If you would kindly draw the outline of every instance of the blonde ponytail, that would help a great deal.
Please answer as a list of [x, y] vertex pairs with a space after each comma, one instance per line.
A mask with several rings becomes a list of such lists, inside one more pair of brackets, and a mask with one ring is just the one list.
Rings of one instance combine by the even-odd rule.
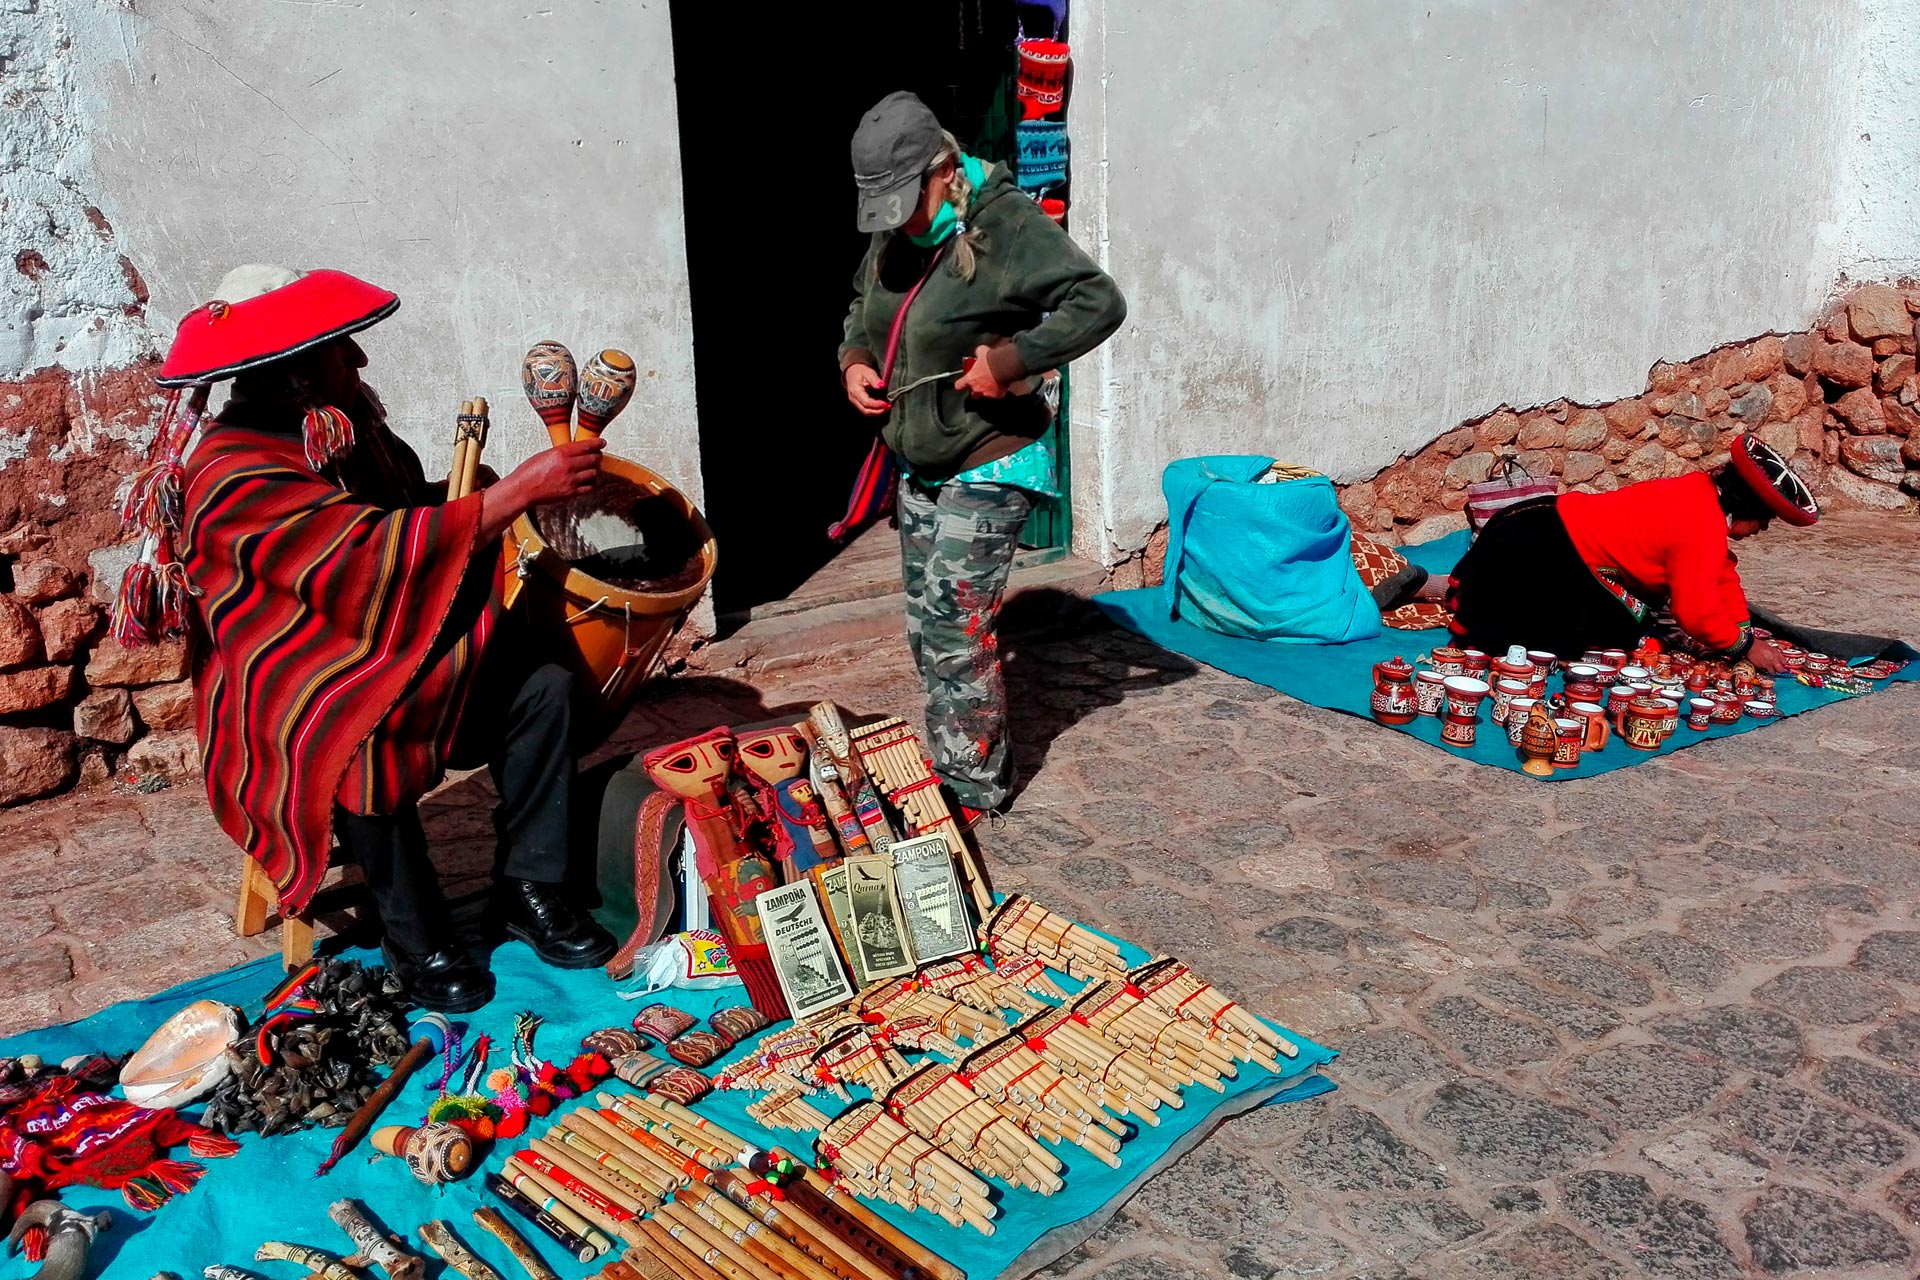
[[954, 266], [960, 277], [971, 282], [975, 274], [977, 261], [976, 233], [967, 223], [974, 191], [962, 159], [964, 152], [957, 138], [949, 131], [943, 130], [941, 146], [927, 167], [929, 173], [936, 171], [945, 163], [953, 163], [954, 171], [947, 194], [947, 202], [954, 210], [964, 230], [957, 235], [954, 247]]

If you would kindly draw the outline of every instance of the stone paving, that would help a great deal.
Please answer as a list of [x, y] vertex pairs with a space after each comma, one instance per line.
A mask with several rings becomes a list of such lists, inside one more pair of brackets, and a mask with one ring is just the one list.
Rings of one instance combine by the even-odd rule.
[[[1001, 889], [1026, 888], [1088, 923], [1184, 956], [1250, 1006], [1340, 1049], [1334, 1095], [1238, 1118], [1139, 1193], [1105, 1229], [1047, 1273], [1061, 1279], [1335, 1277], [1913, 1276], [1920, 1268], [1920, 927], [1913, 919], [1920, 865], [1920, 687], [1911, 685], [1600, 778], [1541, 786], [1189, 663], [1098, 624], [1007, 646], [1029, 784], [1012, 813], [983, 837]], [[150, 795], [87, 796], [0, 815], [10, 894], [0, 905], [0, 1033], [78, 1014], [272, 949], [229, 933], [235, 859], [192, 787]], [[1810, 622], [1920, 635], [1913, 523], [1856, 516], [1763, 538], [1742, 556], [1753, 597]], [[662, 683], [622, 730], [627, 748], [831, 695], [856, 714], [913, 710], [916, 687], [898, 648], [750, 686], [714, 675]], [[457, 885], [484, 866], [486, 788], [468, 779], [434, 797], [429, 820]]]

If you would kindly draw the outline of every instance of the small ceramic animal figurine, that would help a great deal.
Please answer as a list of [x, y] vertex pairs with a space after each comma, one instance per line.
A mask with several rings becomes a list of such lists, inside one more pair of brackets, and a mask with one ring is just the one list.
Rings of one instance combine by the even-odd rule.
[[1558, 744], [1558, 731], [1554, 718], [1543, 701], [1531, 708], [1521, 733], [1520, 752], [1525, 761], [1521, 771], [1537, 777], [1551, 777], [1553, 772], [1553, 757]]

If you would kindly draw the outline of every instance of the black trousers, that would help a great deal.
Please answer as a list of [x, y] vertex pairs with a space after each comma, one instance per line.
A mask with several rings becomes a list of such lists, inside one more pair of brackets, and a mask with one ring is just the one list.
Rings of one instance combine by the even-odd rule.
[[[566, 879], [572, 786], [576, 771], [573, 743], [573, 675], [555, 663], [528, 667], [504, 653], [503, 660], [485, 662], [474, 683], [454, 756], [486, 761], [501, 802], [494, 816], [498, 835], [494, 875], [552, 884]], [[387, 937], [402, 951], [421, 956], [448, 944], [453, 933], [447, 904], [431, 862], [417, 804], [409, 803], [390, 815], [361, 815], [335, 808], [335, 833], [344, 852], [363, 872]]]
[[1463, 643], [1493, 654], [1504, 653], [1512, 643], [1577, 660], [1588, 648], [1633, 649], [1650, 628], [1600, 583], [1576, 550], [1551, 496], [1510, 506], [1491, 519], [1454, 569], [1448, 602], [1455, 615], [1455, 634]]

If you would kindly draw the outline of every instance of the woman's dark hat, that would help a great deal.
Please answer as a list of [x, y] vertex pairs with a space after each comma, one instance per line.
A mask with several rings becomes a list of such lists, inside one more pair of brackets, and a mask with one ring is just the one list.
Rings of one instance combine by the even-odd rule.
[[216, 299], [185, 315], [156, 381], [161, 387], [176, 388], [215, 382], [366, 328], [391, 315], [400, 305], [395, 294], [340, 271], [318, 270], [302, 273], [280, 267], [252, 264], [229, 273], [216, 291]]
[[886, 97], [863, 116], [851, 143], [851, 159], [858, 191], [857, 228], [867, 233], [897, 230], [913, 217], [920, 180], [942, 144], [942, 127], [932, 111], [912, 92], [898, 91]]
[[1751, 434], [1742, 434], [1733, 441], [1730, 451], [1730, 464], [1738, 477], [1759, 499], [1771, 514], [1796, 526], [1810, 526], [1816, 522], [1819, 514], [1816, 501], [1807, 486], [1776, 451]]

